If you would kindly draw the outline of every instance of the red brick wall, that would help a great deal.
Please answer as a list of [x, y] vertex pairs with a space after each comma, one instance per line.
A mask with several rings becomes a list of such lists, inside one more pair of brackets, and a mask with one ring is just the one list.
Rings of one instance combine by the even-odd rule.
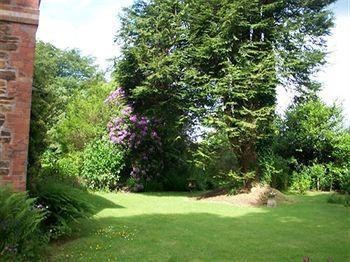
[[12, 183], [14, 189], [20, 191], [26, 189], [26, 179], [27, 153], [29, 137], [29, 129], [32, 87], [33, 65], [35, 46], [35, 36], [37, 28], [39, 11], [38, 12], [39, 0], [0, 0], [0, 185]]

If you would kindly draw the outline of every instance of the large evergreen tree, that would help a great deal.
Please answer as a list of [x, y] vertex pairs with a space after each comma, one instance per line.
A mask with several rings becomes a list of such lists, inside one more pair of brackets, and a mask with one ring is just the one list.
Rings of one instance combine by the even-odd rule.
[[132, 8], [126, 10], [122, 20], [122, 27], [119, 37], [123, 42], [122, 56], [117, 65], [116, 72], [116, 78], [125, 91], [128, 101], [133, 107], [136, 113], [142, 114], [158, 123], [157, 129], [162, 139], [162, 153], [158, 160], [163, 168], [163, 173], [171, 172], [176, 173], [185, 166], [186, 145], [189, 141], [189, 128], [195, 116], [192, 110], [201, 102], [197, 95], [193, 94], [186, 72], [190, 66], [190, 62], [186, 54], [188, 46], [188, 27], [184, 24], [186, 14], [183, 1], [175, 0], [166, 0], [164, 1], [137, 1]]
[[207, 120], [209, 125], [226, 131], [236, 154], [238, 162], [237, 169], [243, 173], [256, 170], [257, 146], [271, 134], [271, 125], [275, 110], [276, 98], [276, 88], [279, 83], [295, 90], [298, 99], [306, 99], [314, 94], [319, 88], [319, 84], [312, 79], [313, 75], [324, 62], [325, 52], [325, 37], [329, 32], [332, 22], [331, 14], [326, 8], [332, 1], [263, 1], [259, 0], [221, 1], [189, 1], [191, 13], [189, 22], [190, 26], [190, 45], [193, 49], [191, 56], [194, 60], [200, 76], [208, 79], [207, 85], [212, 87], [208, 89], [214, 100], [212, 111]]
[[226, 132], [237, 158], [236, 171], [243, 173], [256, 171], [257, 150], [259, 145], [270, 135], [276, 104], [276, 89], [279, 84], [295, 89], [298, 99], [304, 99], [314, 94], [319, 88], [319, 84], [313, 80], [312, 76], [325, 61], [325, 38], [332, 25], [332, 15], [326, 8], [336, 0], [319, 1], [313, 0], [184, 0], [169, 1], [153, 0], [149, 1], [138, 1], [129, 9], [125, 13], [119, 38], [123, 43], [122, 58], [117, 62], [116, 78], [126, 90], [128, 97], [137, 111], [159, 119], [163, 128], [161, 134], [164, 141], [164, 152], [169, 153], [166, 160], [169, 164], [174, 163], [173, 158], [183, 154], [190, 128], [200, 124]]

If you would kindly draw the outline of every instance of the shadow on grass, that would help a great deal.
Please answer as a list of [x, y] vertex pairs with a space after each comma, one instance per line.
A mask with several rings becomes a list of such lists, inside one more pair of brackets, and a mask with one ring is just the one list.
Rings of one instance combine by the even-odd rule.
[[299, 212], [298, 208], [289, 209], [267, 209], [262, 212], [253, 212], [240, 216], [224, 216], [211, 213], [165, 214], [154, 214], [120, 217], [109, 217], [97, 219], [85, 225], [82, 229], [84, 240], [73, 243], [59, 256], [72, 255], [79, 252], [88, 258], [98, 261], [109, 258], [113, 261], [117, 259], [123, 261], [262, 261], [302, 261], [303, 256], [308, 256], [315, 261], [326, 261], [330, 256], [336, 261], [349, 261], [350, 257], [348, 250], [350, 239], [346, 237], [349, 228], [344, 218], [337, 224], [332, 223], [332, 215], [321, 212], [316, 220], [312, 212]]
[[[212, 191], [202, 191], [180, 192], [176, 191], [172, 192], [152, 192], [134, 193], [134, 194], [143, 196], [158, 197], [184, 197], [195, 198], [198, 200], [204, 200], [208, 198], [223, 195], [228, 192], [223, 189], [219, 189]], [[326, 203], [328, 199], [332, 192], [309, 192], [304, 195], [298, 195], [288, 192], [282, 192], [285, 196], [294, 200], [300, 200], [308, 202], [320, 202]]]
[[187, 191], [185, 192], [177, 191], [174, 191], [170, 192], [149, 192], [137, 193], [138, 195], [156, 197], [195, 197], [199, 196], [203, 194], [203, 191], [195, 191], [191, 192]]
[[122, 206], [117, 204], [112, 201], [111, 201], [106, 198], [95, 193], [92, 193], [84, 191], [82, 194], [83, 199], [92, 206], [93, 210], [93, 215], [96, 214], [105, 209], [110, 209], [121, 208], [125, 208]]
[[[205, 206], [202, 212], [192, 212], [184, 213], [183, 209], [178, 211], [175, 207], [170, 214], [147, 213], [140, 215], [132, 215], [126, 214], [119, 217], [106, 217], [83, 221], [79, 226], [79, 233], [75, 238], [64, 244], [63, 248], [54, 256], [54, 260], [62, 261], [90, 260], [103, 261], [111, 260], [132, 261], [275, 261], [302, 261], [303, 256], [308, 256], [314, 261], [326, 261], [330, 256], [335, 261], [350, 261], [350, 255], [348, 251], [350, 244], [349, 231], [350, 233], [349, 214], [345, 208], [325, 203], [328, 194], [313, 194], [305, 196], [298, 196], [296, 204], [281, 206], [275, 209], [261, 208], [242, 209], [238, 210], [234, 207], [226, 206], [222, 209], [211, 209]], [[186, 193], [145, 193], [144, 196], [158, 196], [165, 197], [190, 196]], [[105, 202], [98, 197], [101, 207], [111, 208], [109, 199]], [[83, 253], [83, 260], [78, 256]]]
[[[90, 211], [89, 218], [79, 219], [70, 222], [70, 226], [72, 230], [71, 234], [61, 236], [60, 238], [51, 240], [51, 244], [58, 248], [64, 245], [73, 241], [78, 240], [82, 237], [84, 237], [84, 233], [87, 230], [81, 230], [87, 225], [92, 225], [92, 229], [96, 223], [94, 219], [94, 215], [98, 214], [100, 212], [105, 209], [120, 209], [124, 208], [124, 207], [113, 202], [105, 198], [94, 193], [88, 192], [89, 191], [75, 189], [79, 194], [82, 200], [87, 203], [90, 207]], [[52, 255], [48, 255], [47, 258], [50, 262]]]

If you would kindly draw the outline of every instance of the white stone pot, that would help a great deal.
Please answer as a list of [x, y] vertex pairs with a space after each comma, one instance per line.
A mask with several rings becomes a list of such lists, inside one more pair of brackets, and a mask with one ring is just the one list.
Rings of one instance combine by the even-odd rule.
[[267, 207], [272, 208], [273, 208], [277, 207], [277, 203], [275, 198], [268, 198], [267, 203]]

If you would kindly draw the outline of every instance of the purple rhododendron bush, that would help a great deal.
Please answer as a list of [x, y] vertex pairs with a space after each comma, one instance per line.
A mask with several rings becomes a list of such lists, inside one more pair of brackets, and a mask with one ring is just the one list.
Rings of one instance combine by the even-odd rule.
[[151, 119], [141, 114], [134, 112], [133, 106], [127, 103], [124, 90], [120, 87], [112, 92], [104, 102], [112, 109], [112, 116], [107, 126], [109, 133], [110, 142], [122, 148], [126, 152], [126, 156], [129, 160], [130, 166], [126, 167], [130, 172], [129, 184], [132, 184], [132, 190], [137, 191], [143, 190], [145, 184], [161, 174], [163, 167], [163, 162], [158, 160], [162, 152], [162, 142], [157, 130], [157, 125], [159, 124], [159, 120], [155, 119]]

